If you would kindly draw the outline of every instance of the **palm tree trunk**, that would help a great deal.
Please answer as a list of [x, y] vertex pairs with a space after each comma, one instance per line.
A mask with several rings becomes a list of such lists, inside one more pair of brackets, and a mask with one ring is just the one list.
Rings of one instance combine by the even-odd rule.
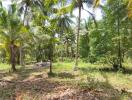
[[61, 60], [63, 63], [63, 51], [61, 49]]
[[17, 49], [17, 64], [20, 65], [20, 55], [19, 46]]
[[16, 48], [14, 44], [12, 43], [14, 42], [12, 42], [9, 47], [10, 47], [11, 59], [11, 67], [14, 73], [15, 70], [16, 72], [16, 66], [15, 68], [16, 64], [16, 54], [15, 50]]
[[71, 59], [75, 58], [74, 57], [74, 50], [72, 46], [71, 47], [71, 52], [70, 56], [71, 54]]
[[81, 14], [81, 4], [79, 2], [79, 11], [78, 24], [77, 37], [76, 49], [76, 53], [75, 62], [74, 70], [76, 70], [78, 65], [78, 59], [79, 53], [78, 55], [79, 49], [79, 38], [80, 26]]
[[52, 60], [50, 60], [50, 69], [49, 73], [52, 73]]
[[20, 55], [20, 64], [22, 67], [22, 49], [21, 45], [19, 49]]
[[68, 58], [69, 57], [69, 53], [68, 44], [68, 39], [66, 39], [66, 57]]
[[[119, 68], [122, 68], [122, 57], [121, 46], [120, 33], [120, 23], [119, 14], [118, 12], [117, 25], [118, 37], [119, 37], [118, 42], [118, 56], [119, 64]], [[119, 7], [119, 3], [118, 1], [118, 5]]]
[[50, 68], [49, 73], [52, 73], [52, 68], [53, 56], [53, 43], [51, 39], [51, 43], [49, 47], [49, 56], [50, 64]]
[[19, 49], [21, 50], [19, 50], [20, 54], [20, 65], [24, 67], [25, 67], [24, 58], [24, 53], [22, 45], [21, 45]]
[[119, 20], [118, 23], [118, 34], [119, 38], [118, 43], [118, 56], [119, 64], [119, 68], [122, 68], [122, 59], [121, 46], [120, 36], [119, 27]]

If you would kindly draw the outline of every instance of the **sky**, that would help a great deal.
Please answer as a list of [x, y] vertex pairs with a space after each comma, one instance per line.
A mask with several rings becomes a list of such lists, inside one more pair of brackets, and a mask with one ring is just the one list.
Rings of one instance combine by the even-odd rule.
[[[102, 18], [102, 16], [101, 9], [98, 8], [93, 10], [92, 8], [88, 8], [85, 4], [84, 6], [84, 10], [85, 9], [89, 11], [95, 15], [96, 20], [101, 20]], [[81, 19], [83, 20], [87, 20], [89, 17], [90, 16], [89, 13], [83, 10], [81, 12]], [[73, 12], [73, 15], [77, 17], [79, 14], [78, 8], [77, 10], [76, 8]], [[75, 20], [74, 18], [73, 20]]]
[[[102, 16], [101, 9], [98, 8], [93, 10], [92, 8], [88, 8], [84, 3], [84, 8], [89, 11], [93, 13], [95, 16], [96, 20], [98, 20], [102, 19]], [[87, 13], [89, 12], [87, 12], [83, 10], [82, 9], [81, 16], [82, 21], [83, 20], [87, 20], [88, 19], [90, 15]], [[1, 2], [3, 3], [3, 4], [7, 9], [7, 6], [11, 3], [10, 0], [5, 0]], [[73, 15], [76, 17], [78, 17], [78, 9], [76, 9], [73, 11]], [[105, 0], [101, 0], [100, 4], [101, 3], [102, 5]], [[76, 19], [75, 18], [71, 19], [75, 22], [76, 22]]]
[[[101, 20], [102, 18], [102, 12], [100, 8], [92, 9], [92, 7], [90, 8], [88, 8], [86, 4], [83, 5], [84, 9], [85, 9], [89, 11], [93, 14], [95, 15], [95, 19], [97, 20]], [[81, 16], [82, 21], [83, 20], [87, 20], [88, 19], [90, 15], [87, 13], [89, 12], [87, 12], [83, 10], [82, 9]], [[76, 18], [79, 14], [77, 13], [79, 12], [78, 9], [75, 9], [73, 13], [74, 16], [75, 14]], [[100, 0], [100, 4], [103, 5], [106, 3], [106, 0]], [[75, 23], [75, 19], [73, 19], [74, 21]]]
[[4, 0], [3, 2], [2, 0], [2, 5], [7, 8], [8, 8], [8, 5], [11, 4], [10, 0]]

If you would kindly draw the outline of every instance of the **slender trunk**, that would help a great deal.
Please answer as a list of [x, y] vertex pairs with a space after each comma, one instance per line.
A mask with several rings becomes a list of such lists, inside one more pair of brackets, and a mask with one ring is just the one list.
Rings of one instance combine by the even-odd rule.
[[14, 73], [16, 70], [16, 66], [15, 68], [16, 64], [14, 63], [12, 63], [12, 69]]
[[36, 62], [39, 62], [39, 57], [36, 57]]
[[[121, 46], [120, 33], [120, 23], [119, 14], [118, 12], [117, 25], [118, 37], [119, 37], [118, 42], [118, 57], [119, 63], [119, 67], [122, 68], [122, 59], [121, 50]], [[119, 3], [118, 1], [118, 5], [119, 7]]]
[[21, 45], [19, 49], [20, 53], [20, 64], [22, 67], [22, 49]]
[[121, 49], [121, 44], [119, 39], [118, 46], [118, 55], [119, 63], [119, 67], [122, 68], [122, 62]]
[[68, 58], [69, 57], [69, 53], [68, 44], [68, 39], [66, 39], [66, 57]]
[[15, 68], [16, 64], [16, 49], [15, 51], [16, 47], [13, 43], [14, 42], [12, 42], [9, 47], [10, 47], [10, 51], [11, 55], [10, 54], [11, 59], [10, 57], [11, 63], [11, 67], [13, 71], [16, 71], [16, 66]]
[[75, 62], [74, 70], [76, 70], [78, 65], [78, 58], [79, 54], [78, 56], [79, 48], [79, 38], [80, 26], [81, 14], [81, 4], [79, 2], [79, 11], [78, 24], [77, 37], [76, 49], [76, 53]]
[[[125, 34], [122, 35], [124, 35], [123, 40], [122, 46], [124, 47], [122, 50], [122, 63], [124, 63], [125, 51], [127, 51], [125, 45]], [[127, 28], [126, 27], [126, 29], [127, 29]]]
[[61, 51], [61, 60], [63, 63], [63, 51]]
[[52, 73], [52, 60], [50, 60], [50, 73]]
[[20, 48], [19, 52], [20, 50], [20, 65], [24, 67], [25, 66], [24, 61], [24, 52], [21, 44]]
[[18, 46], [17, 51], [17, 64], [20, 65], [20, 51]]
[[53, 44], [51, 39], [51, 43], [49, 47], [49, 54], [50, 66], [50, 71], [48, 72], [52, 73], [52, 67], [53, 55]]
[[71, 59], [73, 59], [74, 55], [74, 51], [72, 45], [71, 47]]

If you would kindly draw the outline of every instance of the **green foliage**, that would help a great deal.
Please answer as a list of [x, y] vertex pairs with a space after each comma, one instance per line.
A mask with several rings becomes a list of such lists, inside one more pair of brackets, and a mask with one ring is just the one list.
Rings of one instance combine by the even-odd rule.
[[87, 58], [89, 55], [90, 48], [89, 45], [89, 38], [88, 34], [84, 34], [86, 35], [82, 35], [80, 38], [80, 54], [82, 58]]
[[[80, 57], [83, 61], [93, 63], [98, 63], [109, 64], [114, 66], [119, 67], [120, 57], [121, 59], [121, 64], [132, 58], [132, 45], [131, 41], [132, 37], [131, 33], [132, 31], [132, 21], [128, 15], [128, 9], [131, 2], [122, 0], [110, 0], [105, 4], [100, 6], [99, 4], [100, 0], [92, 0], [86, 1], [80, 0], [76, 1], [76, 0], [71, 1], [63, 0], [60, 1], [56, 0], [40, 0], [36, 1], [32, 0], [23, 0], [19, 2], [17, 0], [13, 0], [11, 5], [9, 5], [9, 9], [4, 8], [1, 1], [0, 8], [0, 48], [1, 48], [0, 52], [0, 56], [2, 57], [1, 61], [8, 62], [10, 55], [8, 47], [11, 41], [15, 41], [15, 45], [19, 47], [23, 52], [23, 56], [24, 60], [29, 62], [53, 60], [53, 58], [55, 62], [57, 61], [65, 61], [70, 62], [74, 59], [76, 54], [76, 58]], [[80, 23], [81, 27], [78, 27], [79, 35], [77, 36], [76, 30], [77, 25], [72, 21], [73, 15], [69, 13], [72, 13], [74, 9], [79, 7], [81, 11], [82, 10], [88, 12], [91, 16], [88, 20], [83, 23], [82, 19], [80, 19]], [[84, 3], [91, 7], [93, 6], [94, 8], [99, 6], [101, 10], [102, 8], [103, 18], [99, 21], [95, 21], [95, 16], [83, 7]], [[75, 51], [79, 51], [79, 55], [77, 56]], [[78, 41], [76, 35], [79, 39]]]

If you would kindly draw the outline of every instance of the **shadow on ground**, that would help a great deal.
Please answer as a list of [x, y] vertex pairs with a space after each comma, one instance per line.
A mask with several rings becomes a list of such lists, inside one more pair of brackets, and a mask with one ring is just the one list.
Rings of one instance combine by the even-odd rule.
[[5, 71], [0, 72], [0, 79], [3, 79], [5, 77], [12, 76], [12, 77], [16, 76], [17, 77], [13, 79], [13, 81], [17, 81], [17, 80], [21, 81], [27, 78], [33, 74], [34, 73], [40, 72], [39, 73], [43, 72], [43, 69], [41, 68], [36, 69], [30, 68], [21, 68], [19, 69], [15, 72], [3, 72]]
[[85, 83], [81, 82], [79, 84], [80, 86], [85, 89], [87, 88], [91, 90], [91, 89], [93, 90], [97, 90], [96, 92], [100, 93], [98, 94], [102, 93], [104, 96], [101, 97], [99, 96], [100, 99], [98, 100], [106, 100], [107, 97], [107, 100], [129, 100], [129, 99], [131, 100], [132, 98], [132, 94], [127, 92], [124, 88], [124, 90], [119, 90], [112, 86], [110, 82], [109, 81], [107, 74], [108, 73], [103, 73], [106, 72], [114, 72], [116, 71], [105, 69], [107, 70], [102, 69], [92, 68], [82, 68], [78, 69], [80, 70], [84, 73], [86, 74], [98, 71], [100, 71], [100, 73], [104, 80], [103, 81], [101, 80], [96, 79], [96, 75], [95, 78], [93, 78], [89, 76], [87, 76], [87, 82], [83, 82]]
[[65, 79], [64, 78], [74, 79], [75, 77], [76, 76], [69, 72], [61, 72], [59, 73], [55, 73], [49, 74], [49, 77], [53, 77]]
[[[103, 67], [105, 68], [90, 68], [92, 67], [89, 68], [83, 67], [78, 69], [80, 70], [84, 73], [93, 72], [94, 71], [107, 72], [118, 72], [118, 71], [112, 68], [105, 67], [107, 68]], [[132, 69], [124, 68], [120, 70], [123, 74], [132, 74]]]
[[[6, 73], [8, 72], [4, 73], [0, 73], [0, 79], [3, 79], [1, 80], [0, 81], [0, 100], [26, 100], [24, 99], [17, 99], [20, 98], [24, 98], [24, 94], [26, 97], [33, 97], [32, 99], [41, 94], [43, 95], [47, 95], [47, 93], [50, 93], [55, 90], [54, 89], [59, 87], [63, 85], [58, 82], [52, 81], [51, 81], [47, 79], [48, 77], [47, 73], [42, 68], [36, 69], [28, 69], [30, 68], [25, 69], [21, 68], [23, 69], [19, 69], [17, 72], [11, 73]], [[14, 77], [16, 78], [11, 78], [10, 80], [10, 77]], [[5, 80], [4, 78], [6, 77], [7, 79]], [[31, 99], [29, 98], [28, 98], [28, 100]], [[37, 100], [36, 98], [35, 100]]]
[[[66, 72], [62, 72], [54, 74], [53, 75], [55, 76], [49, 76], [53, 78], [49, 78], [44, 68], [26, 68], [22, 68], [17, 71], [18, 72], [13, 73], [9, 73], [5, 72], [6, 73], [0, 73], [0, 79], [4, 79], [5, 77], [10, 79], [10, 81], [0, 81], [0, 99], [3, 100], [70, 100], [107, 100], [120, 100], [121, 96], [119, 91], [115, 90], [111, 85], [108, 80], [108, 78], [106, 74], [102, 73], [102, 75], [105, 79], [104, 83], [97, 80], [87, 79], [87, 81], [85, 84], [80, 80], [77, 81], [78, 84], [76, 85], [74, 84], [76, 80], [75, 79], [76, 77], [80, 77], [78, 76], [76, 76], [71, 73]], [[66, 78], [73, 79], [72, 82], [72, 84], [65, 84], [58, 81], [51, 80], [55, 77], [56, 78]], [[79, 69], [85, 72], [91, 71], [92, 72], [94, 70], [98, 71], [98, 69]], [[85, 88], [80, 88], [80, 86], [81, 85]], [[15, 78], [10, 78], [11, 76]], [[87, 87], [88, 85], [88, 89]]]

